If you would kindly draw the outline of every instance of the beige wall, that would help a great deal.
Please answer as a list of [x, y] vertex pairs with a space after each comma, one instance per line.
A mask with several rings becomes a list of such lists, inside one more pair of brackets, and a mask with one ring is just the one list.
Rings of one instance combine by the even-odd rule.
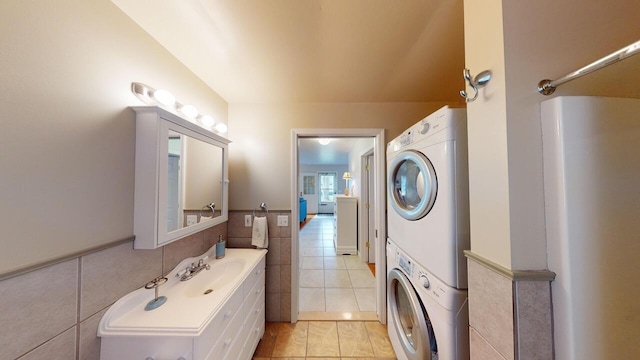
[[0, 156], [1, 177], [0, 196], [0, 214], [3, 230], [0, 236], [0, 273], [28, 264], [131, 236], [133, 229], [134, 152], [135, 131], [134, 114], [126, 107], [143, 104], [129, 92], [132, 81], [143, 82], [153, 87], [170, 89], [180, 100], [192, 102], [197, 108], [223, 121], [227, 118], [227, 103], [190, 72], [108, 0], [68, 0], [64, 1], [0, 1], [0, 94], [0, 105], [3, 110], [0, 132], [4, 135]]
[[441, 103], [316, 103], [312, 104], [229, 104], [229, 138], [233, 141], [230, 145], [230, 210], [249, 210], [261, 202], [266, 202], [270, 209], [289, 210], [291, 193], [291, 130], [309, 128], [384, 128], [387, 141], [393, 139], [408, 127], [445, 104]]
[[[638, 16], [640, 3], [621, 0], [603, 2], [599, 0], [551, 2], [514, 2], [495, 0], [487, 1], [465, 0], [465, 43], [466, 65], [473, 74], [489, 68], [494, 72], [494, 78], [486, 88], [482, 90], [478, 100], [468, 105], [470, 166], [471, 238], [472, 251], [510, 269], [546, 269], [546, 251], [542, 175], [542, 145], [539, 115], [540, 102], [550, 98], [538, 94], [536, 88], [538, 81], [547, 78], [558, 78], [616, 50], [638, 40]], [[600, 95], [630, 97], [639, 97], [637, 59], [630, 59], [620, 64], [560, 87], [555, 95]]]
[[479, 71], [490, 70], [494, 73], [489, 85], [481, 90], [477, 100], [467, 105], [468, 128], [469, 178], [471, 247], [473, 251], [482, 254], [507, 267], [511, 264], [509, 193], [508, 178], [507, 134], [504, 53], [501, 0], [477, 1], [466, 0], [464, 4], [465, 20], [465, 65], [474, 77]]

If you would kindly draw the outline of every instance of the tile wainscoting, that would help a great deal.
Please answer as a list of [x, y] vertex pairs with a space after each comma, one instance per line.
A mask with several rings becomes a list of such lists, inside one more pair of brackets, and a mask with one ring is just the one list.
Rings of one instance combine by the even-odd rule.
[[[291, 231], [292, 225], [297, 227], [297, 222], [292, 222], [290, 210], [270, 210], [267, 218], [269, 242], [266, 263], [266, 300], [266, 321], [273, 322], [291, 322]], [[253, 210], [242, 211], [237, 209], [236, 211], [229, 211], [228, 232], [228, 247], [237, 248], [252, 248], [251, 244], [252, 228], [244, 225], [245, 215], [253, 215]], [[288, 226], [277, 226], [277, 215], [288, 216]], [[258, 211], [257, 216], [263, 215], [262, 211]]]
[[553, 359], [553, 328], [550, 283], [556, 275], [549, 271], [512, 271], [468, 251], [464, 251], [468, 261], [469, 287], [469, 313], [471, 360], [546, 360]]
[[38, 359], [59, 360], [79, 359], [86, 360], [99, 360], [100, 340], [96, 335], [99, 321], [110, 305], [126, 294], [142, 286], [150, 280], [171, 270], [184, 258], [201, 255], [217, 241], [219, 235], [227, 236], [227, 223], [223, 223], [155, 250], [134, 250], [132, 240], [106, 249], [87, 254], [36, 270], [0, 281], [0, 350], [0, 360], [34, 360]]

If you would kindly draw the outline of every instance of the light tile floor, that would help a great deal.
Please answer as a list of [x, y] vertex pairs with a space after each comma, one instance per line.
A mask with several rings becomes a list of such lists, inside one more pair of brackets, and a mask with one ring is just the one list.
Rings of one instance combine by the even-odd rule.
[[253, 358], [255, 360], [271, 360], [334, 359], [383, 359], [387, 360], [396, 359], [393, 349], [388, 337], [386, 326], [374, 321], [299, 321], [295, 324], [285, 323], [266, 323], [265, 334], [259, 343]]
[[[300, 254], [299, 309], [301, 313], [301, 319], [305, 319], [305, 313], [314, 312], [356, 313], [361, 312], [375, 312], [375, 279], [366, 263], [361, 262], [357, 255], [337, 255], [334, 249], [333, 241], [334, 233], [334, 220], [332, 215], [317, 215], [308, 220], [300, 232]], [[363, 314], [355, 314], [356, 317]]]

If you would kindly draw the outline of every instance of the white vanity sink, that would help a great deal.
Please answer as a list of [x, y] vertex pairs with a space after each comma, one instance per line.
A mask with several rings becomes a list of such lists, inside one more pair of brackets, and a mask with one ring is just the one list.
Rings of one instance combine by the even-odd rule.
[[230, 284], [237, 282], [239, 277], [242, 273], [242, 271], [246, 264], [245, 258], [233, 258], [212, 262], [210, 270], [203, 270], [193, 278], [185, 282], [186, 287], [183, 294], [188, 297], [193, 297], [210, 296], [214, 292], [218, 292], [224, 289]]
[[[98, 336], [102, 338], [101, 359], [193, 359], [250, 359], [258, 340], [264, 332], [264, 275], [266, 250], [246, 249], [227, 249], [225, 259], [215, 259], [215, 246], [202, 256], [185, 259], [168, 275], [168, 281], [159, 288], [159, 295], [167, 297], [166, 303], [157, 308], [146, 312], [145, 307], [154, 297], [154, 291], [143, 288], [134, 291], [121, 298], [105, 313], [98, 326]], [[196, 263], [206, 256], [205, 263], [210, 265], [210, 270], [203, 270], [189, 280], [181, 282], [179, 274], [192, 263]]]

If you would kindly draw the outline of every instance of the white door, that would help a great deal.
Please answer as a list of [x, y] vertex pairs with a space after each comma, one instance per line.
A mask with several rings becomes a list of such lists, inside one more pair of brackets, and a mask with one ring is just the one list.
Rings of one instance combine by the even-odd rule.
[[335, 195], [337, 188], [337, 172], [319, 172], [318, 175], [319, 190], [318, 199], [318, 213], [323, 214], [332, 214], [334, 211], [334, 201]]
[[418, 296], [406, 275], [398, 269], [393, 269], [388, 274], [387, 282], [388, 284], [389, 323], [390, 331], [395, 331], [399, 340], [402, 349], [395, 349], [402, 352], [408, 360], [427, 360], [438, 359], [437, 347], [435, 335], [429, 318]]
[[306, 199], [307, 203], [307, 214], [316, 214], [318, 211], [317, 181], [316, 173], [301, 173], [299, 177], [299, 183], [300, 197]]

